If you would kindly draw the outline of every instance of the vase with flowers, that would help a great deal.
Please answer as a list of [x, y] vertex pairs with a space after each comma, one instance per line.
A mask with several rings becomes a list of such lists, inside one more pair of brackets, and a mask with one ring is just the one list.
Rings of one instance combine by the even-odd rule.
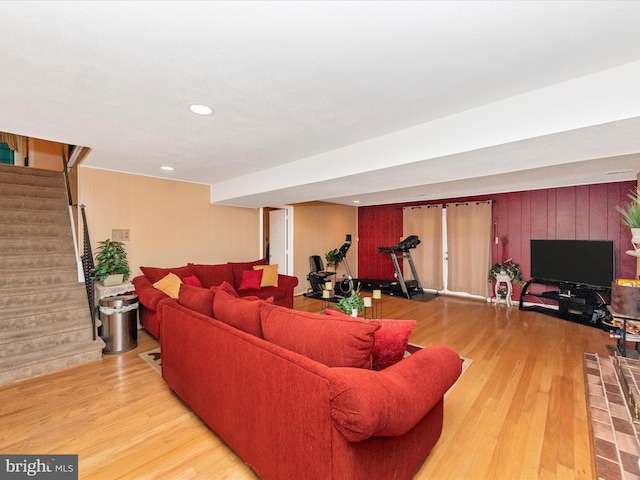
[[520, 285], [524, 284], [523, 276], [522, 275], [519, 264], [515, 262], [510, 258], [503, 262], [493, 264], [488, 273], [488, 281], [491, 282], [498, 279], [499, 276], [504, 277], [508, 277], [509, 280], [516, 284]]

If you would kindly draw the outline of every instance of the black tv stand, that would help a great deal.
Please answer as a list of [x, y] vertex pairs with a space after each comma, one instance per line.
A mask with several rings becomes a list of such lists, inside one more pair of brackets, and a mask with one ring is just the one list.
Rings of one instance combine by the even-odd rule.
[[596, 327], [602, 328], [602, 321], [609, 316], [606, 305], [610, 303], [611, 288], [549, 279], [533, 278], [526, 283], [521, 293], [519, 305], [519, 310], [535, 311], [556, 317]]

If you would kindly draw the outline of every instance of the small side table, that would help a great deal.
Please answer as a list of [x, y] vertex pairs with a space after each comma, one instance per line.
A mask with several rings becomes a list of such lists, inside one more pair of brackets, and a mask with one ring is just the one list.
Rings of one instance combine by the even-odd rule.
[[95, 294], [97, 306], [96, 310], [99, 320], [98, 332], [105, 343], [104, 354], [118, 354], [131, 350], [137, 346], [138, 308], [138, 298], [135, 292], [135, 288], [131, 282], [126, 282], [120, 285], [108, 286], [95, 283]]
[[125, 282], [119, 285], [111, 286], [105, 286], [100, 283], [96, 282], [95, 285], [95, 298], [98, 303], [102, 299], [108, 297], [123, 295], [127, 293], [135, 291], [135, 286], [130, 282]]
[[512, 307], [512, 298], [511, 300], [512, 292], [512, 287], [511, 278], [507, 275], [495, 275], [495, 291], [494, 289], [495, 296], [495, 301], [497, 305], [500, 301], [500, 297], [498, 293], [501, 285], [505, 284], [507, 289], [506, 302], [507, 306]]

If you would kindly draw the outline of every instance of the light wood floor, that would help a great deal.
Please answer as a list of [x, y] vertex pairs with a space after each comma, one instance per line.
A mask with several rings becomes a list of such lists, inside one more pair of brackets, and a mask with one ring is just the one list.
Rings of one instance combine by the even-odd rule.
[[[519, 312], [517, 307], [491, 306], [479, 301], [443, 297], [424, 303], [392, 297], [383, 297], [384, 318], [411, 318], [419, 321], [410, 341], [421, 345], [446, 344], [474, 362], [446, 398], [444, 426], [441, 439], [414, 478], [419, 479], [595, 479], [585, 398], [582, 356], [585, 351], [607, 354], [606, 345], [612, 342], [606, 332], [532, 312]], [[137, 349], [123, 355], [106, 355], [100, 361], [0, 388], [0, 454], [79, 454], [80, 479], [254, 479], [252, 472], [167, 388], [160, 376], [137, 355], [158, 345], [154, 339], [141, 330]], [[296, 296], [295, 309], [319, 312], [321, 301]]]

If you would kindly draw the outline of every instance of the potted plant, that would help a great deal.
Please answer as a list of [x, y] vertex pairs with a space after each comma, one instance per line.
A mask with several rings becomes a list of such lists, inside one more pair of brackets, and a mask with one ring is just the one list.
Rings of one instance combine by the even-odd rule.
[[357, 291], [352, 291], [350, 296], [344, 298], [339, 301], [336, 305], [340, 310], [349, 315], [357, 316], [357, 314], [361, 313], [364, 307], [364, 299], [358, 296]]
[[99, 242], [97, 250], [96, 259], [97, 263], [95, 273], [97, 278], [106, 286], [120, 285], [125, 280], [129, 278], [130, 270], [124, 243], [107, 239]]
[[503, 286], [500, 286], [497, 290], [497, 292], [498, 296], [502, 299], [506, 299], [508, 292], [508, 291], [507, 287]]
[[615, 208], [623, 217], [623, 222], [630, 227], [632, 235], [632, 242], [637, 253], [640, 249], [640, 193], [637, 188], [626, 195], [632, 200], [625, 207], [616, 206]]
[[493, 264], [489, 271], [488, 276], [488, 281], [490, 282], [495, 279], [501, 275], [508, 277], [513, 283], [520, 285], [524, 284], [524, 282], [520, 268], [519, 264], [516, 263], [510, 258], [501, 263], [497, 263]]
[[339, 251], [338, 249], [335, 249], [330, 251], [325, 254], [325, 258], [327, 266], [327, 268], [331, 265], [337, 266], [341, 261], [341, 259], [338, 255]]

